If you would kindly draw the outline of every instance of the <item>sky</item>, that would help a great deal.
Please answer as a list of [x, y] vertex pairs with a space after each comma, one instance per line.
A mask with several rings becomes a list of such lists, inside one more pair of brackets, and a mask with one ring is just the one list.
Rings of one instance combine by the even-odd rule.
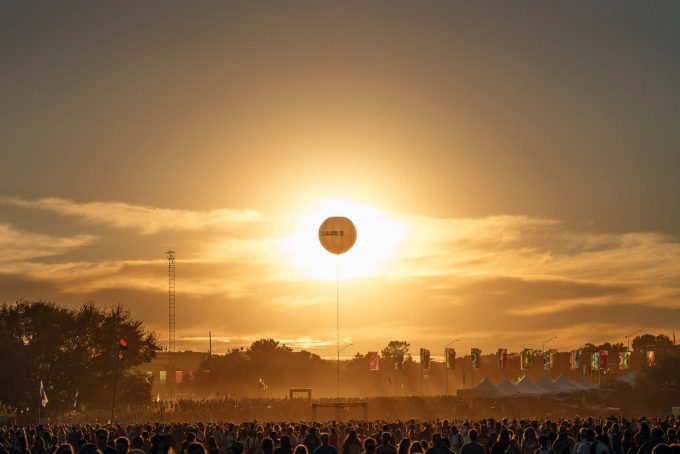
[[[180, 349], [206, 350], [209, 330], [217, 354], [267, 336], [328, 357], [336, 348], [336, 303], [340, 311], [340, 336], [348, 354], [379, 350], [394, 338], [439, 352], [451, 340], [458, 351], [539, 348], [546, 339], [552, 348], [569, 350], [589, 342], [621, 342], [634, 331], [670, 334], [680, 327], [680, 10], [679, 2], [481, 2], [407, 1], [77, 2], [3, 2], [0, 13], [0, 301], [45, 300], [74, 307], [89, 301], [106, 307], [123, 303], [167, 344], [168, 248], [177, 253], [177, 344]], [[358, 229], [357, 245], [337, 258], [321, 249], [316, 232], [323, 219], [336, 215], [350, 217]]]

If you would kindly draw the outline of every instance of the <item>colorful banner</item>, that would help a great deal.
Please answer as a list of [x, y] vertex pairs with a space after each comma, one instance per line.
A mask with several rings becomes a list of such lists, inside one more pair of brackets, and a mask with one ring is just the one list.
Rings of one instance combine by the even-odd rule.
[[600, 353], [598, 352], [592, 352], [590, 358], [590, 364], [591, 370], [599, 370], [600, 362]]
[[203, 382], [206, 383], [210, 381], [210, 370], [203, 370], [202, 372]]
[[534, 353], [533, 349], [525, 349], [520, 353], [520, 362], [521, 370], [527, 370], [532, 368], [534, 364]]
[[378, 352], [368, 352], [369, 358], [369, 371], [378, 371], [379, 369], [379, 357]]
[[647, 363], [649, 367], [651, 367], [655, 365], [655, 352], [653, 351], [647, 351], [646, 354]]
[[165, 385], [167, 382], [167, 372], [165, 371], [160, 371], [159, 377], [160, 379], [160, 383], [161, 385]]
[[182, 384], [183, 380], [183, 371], [179, 370], [178, 369], [175, 373], [175, 383], [178, 384]]
[[507, 349], [500, 348], [496, 353], [496, 368], [499, 369], [503, 369], [507, 368]]
[[543, 370], [548, 372], [551, 368], [550, 353], [549, 351], [544, 351], [543, 354]]
[[574, 351], [574, 368], [575, 370], [580, 369], [583, 367], [583, 349], [579, 349]]
[[630, 362], [631, 352], [629, 351], [621, 351], [619, 352], [618, 353], [619, 361], [619, 365], [618, 366], [619, 370], [628, 370], [630, 366]]
[[430, 370], [430, 352], [428, 349], [422, 348], [420, 349], [420, 353], [421, 369], [424, 370]]
[[608, 361], [608, 351], [606, 350], [601, 350], [599, 353], [599, 368], [603, 370], [606, 370], [608, 366], [607, 359]]
[[397, 370], [403, 370], [404, 354], [405, 353], [401, 350], [395, 350], [394, 353], [394, 369]]
[[552, 369], [555, 367], [557, 355], [558, 352], [557, 349], [550, 349], [549, 352], [549, 356], [550, 368]]
[[455, 349], [451, 348], [446, 348], [445, 353], [446, 361], [446, 365], [447, 369], [455, 369], [456, 353]]
[[480, 370], [481, 364], [481, 349], [477, 348], [472, 348], [471, 351], [471, 355], [472, 369], [475, 370]]

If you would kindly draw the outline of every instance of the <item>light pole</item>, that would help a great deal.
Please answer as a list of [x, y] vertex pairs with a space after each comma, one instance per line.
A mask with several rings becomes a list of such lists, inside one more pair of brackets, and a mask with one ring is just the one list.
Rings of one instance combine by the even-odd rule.
[[450, 394], [449, 393], [449, 386], [448, 357], [447, 352], [448, 354], [448, 347], [453, 344], [460, 341], [460, 339], [456, 339], [448, 343], [444, 346], [444, 353], [445, 361], [444, 361], [446, 380], [446, 395]]
[[630, 337], [638, 333], [643, 332], [641, 331], [643, 330], [639, 329], [633, 332], [628, 335], [624, 336], [627, 340], [627, 349], [630, 350]]

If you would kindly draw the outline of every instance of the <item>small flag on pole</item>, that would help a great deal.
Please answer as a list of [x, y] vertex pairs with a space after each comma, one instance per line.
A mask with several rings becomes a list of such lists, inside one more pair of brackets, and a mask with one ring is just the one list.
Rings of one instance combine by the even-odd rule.
[[372, 371], [378, 371], [379, 369], [379, 357], [378, 352], [369, 352], [369, 370]]
[[46, 406], [49, 401], [46, 394], [43, 384], [42, 380], [40, 380], [40, 398], [42, 407], [46, 407]]
[[606, 350], [601, 350], [599, 353], [599, 369], [606, 370], [608, 367], [608, 351]]
[[520, 365], [521, 370], [526, 370], [531, 369], [534, 365], [534, 353], [533, 349], [529, 349], [525, 348], [520, 353]]
[[395, 351], [394, 352], [394, 369], [397, 370], [403, 370], [404, 354], [403, 350], [397, 350]]
[[128, 349], [128, 343], [122, 338], [120, 338], [118, 346], [119, 346], [119, 351], [123, 351], [123, 350], [127, 351]]
[[600, 366], [600, 355], [599, 351], [595, 351], [597, 352], [591, 352], [591, 360], [590, 362], [591, 370], [599, 370]]
[[619, 360], [619, 364], [618, 368], [621, 370], [625, 370], [629, 369], [631, 352], [626, 350], [627, 351], [622, 351], [618, 352]]
[[471, 357], [472, 369], [475, 370], [480, 370], [481, 364], [480, 365], [481, 353], [481, 349], [477, 348], [472, 348], [471, 351]]
[[446, 365], [447, 369], [455, 369], [456, 353], [455, 349], [451, 348], [446, 348]]
[[420, 350], [420, 354], [421, 366], [422, 370], [430, 370], [430, 353], [429, 349], [421, 348]]
[[77, 407], [77, 403], [79, 392], [78, 390], [77, 390], [74, 397], [73, 402], [73, 411], [76, 411]]

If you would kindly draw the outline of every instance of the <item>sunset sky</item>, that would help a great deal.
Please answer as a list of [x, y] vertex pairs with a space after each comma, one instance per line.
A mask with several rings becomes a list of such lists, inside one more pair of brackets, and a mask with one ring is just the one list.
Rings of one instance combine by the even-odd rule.
[[[336, 268], [340, 269], [341, 338], [352, 345], [347, 354], [381, 349], [393, 338], [438, 351], [455, 338], [457, 351], [535, 348], [552, 336], [551, 347], [569, 350], [586, 342], [621, 341], [634, 330], [671, 335], [680, 325], [680, 1], [619, 2], [277, 1], [250, 2], [3, 2], [0, 18], [0, 301], [45, 299], [74, 307], [89, 300], [105, 306], [122, 303], [167, 341], [167, 248], [177, 251], [177, 344], [180, 349], [206, 350], [209, 329], [218, 353], [266, 336], [328, 356], [335, 350]], [[317, 238], [318, 225], [330, 215], [350, 216], [359, 231], [356, 246], [338, 261], [322, 249]]]

